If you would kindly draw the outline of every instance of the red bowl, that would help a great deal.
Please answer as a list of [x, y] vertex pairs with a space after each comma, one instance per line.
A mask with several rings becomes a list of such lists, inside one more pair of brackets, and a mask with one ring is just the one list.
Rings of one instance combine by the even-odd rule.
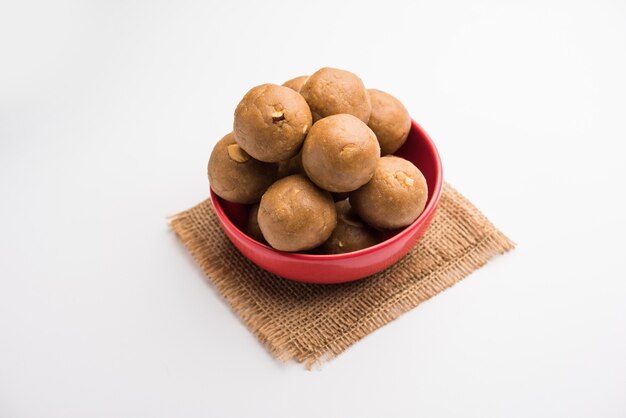
[[411, 225], [399, 230], [390, 232], [387, 239], [377, 245], [361, 250], [344, 254], [320, 255], [282, 252], [260, 243], [251, 238], [244, 233], [250, 206], [228, 202], [219, 197], [211, 189], [211, 199], [220, 224], [229, 239], [244, 256], [260, 267], [279, 276], [302, 282], [327, 284], [347, 282], [363, 278], [381, 271], [393, 264], [408, 252], [423, 235], [433, 216], [440, 197], [443, 183], [441, 161], [437, 150], [429, 135], [413, 120], [412, 128], [405, 144], [394, 154], [412, 162], [421, 170], [427, 181], [429, 194], [425, 210]]

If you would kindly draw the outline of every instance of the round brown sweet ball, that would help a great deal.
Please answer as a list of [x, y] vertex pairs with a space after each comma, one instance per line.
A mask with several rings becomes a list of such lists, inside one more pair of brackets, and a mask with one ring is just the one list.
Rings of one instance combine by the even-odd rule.
[[322, 246], [322, 252], [328, 254], [337, 254], [355, 251], [369, 247], [377, 244], [379, 240], [375, 231], [360, 220], [346, 199], [335, 203], [337, 214], [337, 225], [330, 237]]
[[275, 181], [277, 172], [277, 165], [258, 161], [254, 159], [241, 148], [235, 141], [233, 134], [229, 133], [216, 144], [211, 154], [208, 165], [208, 176], [211, 188], [220, 197], [231, 202], [250, 204], [258, 202], [265, 191]]
[[301, 95], [287, 87], [270, 84], [264, 84], [253, 88], [245, 95], [236, 108], [234, 118], [234, 133], [236, 142], [249, 154], [256, 159], [266, 162], [276, 162], [286, 160], [297, 154], [312, 123], [312, 117], [309, 107]]
[[392, 154], [398, 150], [405, 142], [411, 129], [411, 120], [408, 111], [400, 101], [393, 96], [380, 90], [370, 89], [368, 91], [372, 106], [372, 110], [368, 124], [376, 135], [380, 145], [382, 155]]
[[303, 175], [292, 175], [276, 181], [262, 197], [258, 215], [258, 222], [263, 235], [269, 244], [278, 250], [294, 252], [308, 250], [316, 247], [326, 241], [336, 226], [337, 216], [331, 194], [318, 188]]
[[305, 174], [302, 164], [302, 150], [296, 156], [284, 161], [278, 162], [278, 171], [277, 178], [282, 178], [294, 174]]
[[309, 76], [301, 76], [294, 78], [283, 83], [283, 86], [287, 87], [299, 93], [302, 87], [305, 83], [308, 80]]
[[255, 240], [261, 243], [267, 243], [263, 236], [260, 228], [258, 222], [258, 218], [259, 204], [255, 204], [250, 208], [248, 217], [248, 221], [246, 229], [246, 234]]
[[366, 123], [369, 119], [371, 111], [371, 103], [364, 85], [360, 78], [351, 72], [332, 68], [322, 68], [309, 77], [300, 92], [307, 102], [313, 115], [313, 122], [328, 116], [345, 113], [353, 115]]
[[354, 116], [347, 114], [340, 114], [327, 117], [316, 122], [311, 129], [304, 143], [302, 154], [302, 162], [305, 170], [310, 179], [320, 187], [331, 192], [347, 192], [355, 190], [369, 181], [373, 174], [380, 156], [380, 148], [375, 135], [366, 124]]
[[424, 209], [428, 195], [428, 190], [426, 181], [420, 170], [410, 162], [402, 158], [394, 156], [385, 156], [380, 159], [372, 179], [367, 184], [350, 194], [350, 203], [358, 215], [371, 226], [380, 229], [394, 229], [406, 226], [414, 222]]

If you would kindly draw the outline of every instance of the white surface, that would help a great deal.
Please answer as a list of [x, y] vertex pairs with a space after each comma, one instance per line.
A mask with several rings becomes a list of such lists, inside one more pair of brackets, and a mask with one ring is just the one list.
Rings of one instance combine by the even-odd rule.
[[[0, 418], [51, 417], [379, 417], [624, 417], [626, 413], [626, 295], [624, 163], [626, 132], [626, 3], [621, 1], [575, 2], [423, 2], [410, 5], [388, 1], [343, 5], [303, 3], [139, 2], [2, 2], [0, 15]], [[206, 163], [213, 144], [231, 129], [233, 107], [250, 87], [265, 82], [280, 82], [326, 65], [357, 72], [367, 84], [395, 94], [439, 144], [447, 177], [519, 245], [515, 251], [494, 261], [464, 281], [368, 337], [320, 369], [308, 373], [298, 364], [283, 365], [272, 359], [223, 302], [168, 229], [165, 218], [207, 197]]]

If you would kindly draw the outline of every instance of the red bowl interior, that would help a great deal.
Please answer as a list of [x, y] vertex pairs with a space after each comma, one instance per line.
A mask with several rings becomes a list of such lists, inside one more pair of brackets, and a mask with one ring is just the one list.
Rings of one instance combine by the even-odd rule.
[[429, 135], [414, 120], [407, 142], [394, 154], [412, 162], [421, 170], [427, 181], [429, 194], [426, 206], [422, 214], [410, 225], [404, 228], [386, 233], [385, 240], [374, 246], [350, 253], [329, 255], [320, 255], [282, 252], [256, 241], [244, 233], [250, 206], [229, 202], [219, 197], [211, 189], [211, 199], [220, 224], [227, 236], [243, 255], [258, 266], [275, 274], [293, 280], [312, 283], [340, 283], [363, 278], [376, 273], [388, 267], [407, 253], [424, 233], [433, 216], [440, 198], [443, 181], [441, 161], [437, 150]]

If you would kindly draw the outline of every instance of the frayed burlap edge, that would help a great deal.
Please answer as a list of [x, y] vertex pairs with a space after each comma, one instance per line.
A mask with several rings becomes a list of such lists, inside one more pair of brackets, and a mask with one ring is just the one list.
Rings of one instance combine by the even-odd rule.
[[[234, 280], [223, 264], [219, 254], [209, 251], [199, 243], [203, 241], [203, 237], [199, 235], [198, 231], [188, 217], [188, 210], [174, 216], [170, 220], [170, 225], [178, 237], [194, 258], [210, 281], [238, 315], [244, 323], [265, 346], [273, 356], [285, 362], [296, 355], [283, 344], [289, 339], [289, 335], [284, 334], [273, 317], [256, 304], [255, 299], [241, 282]], [[232, 251], [237, 251], [234, 247]]]
[[[421, 280], [404, 288], [393, 296], [357, 320], [353, 325], [313, 351], [305, 351], [295, 345], [292, 338], [281, 325], [280, 321], [257, 304], [254, 297], [242, 282], [233, 279], [232, 271], [226, 268], [221, 259], [221, 254], [208, 250], [204, 244], [205, 239], [189, 218], [189, 213], [192, 209], [180, 213], [170, 218], [170, 226], [199, 265], [208, 279], [250, 330], [268, 350], [273, 356], [282, 361], [294, 360], [304, 363], [308, 370], [315, 364], [330, 360], [364, 337], [456, 283], [487, 263], [494, 255], [506, 253], [515, 247], [514, 243], [492, 225], [474, 206], [470, 210], [489, 226], [490, 232], [470, 247], [458, 257], [443, 263]], [[284, 280], [259, 269], [259, 274], [264, 274], [275, 280]], [[446, 183], [445, 187], [454, 195], [458, 193]], [[237, 251], [233, 246], [231, 251]]]
[[330, 341], [322, 348], [295, 360], [304, 362], [308, 369], [317, 362], [330, 360], [344, 351], [350, 346], [367, 335], [390, 322], [463, 279], [475, 270], [483, 266], [493, 257], [498, 254], [503, 254], [514, 248], [514, 243], [501, 233], [497, 231], [478, 242], [475, 247], [458, 258], [442, 265], [419, 283], [408, 287], [357, 321], [353, 328]]

